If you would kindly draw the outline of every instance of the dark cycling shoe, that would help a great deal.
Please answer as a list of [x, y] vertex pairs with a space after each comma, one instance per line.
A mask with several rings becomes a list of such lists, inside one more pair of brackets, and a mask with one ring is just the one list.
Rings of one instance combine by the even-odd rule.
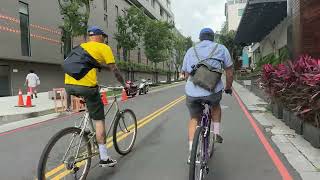
[[117, 163], [117, 161], [110, 158], [106, 161], [102, 160], [100, 160], [99, 165], [101, 167], [114, 167]]
[[223, 139], [219, 134], [215, 134], [213, 138], [214, 138], [214, 142], [217, 143], [222, 143], [223, 141]]

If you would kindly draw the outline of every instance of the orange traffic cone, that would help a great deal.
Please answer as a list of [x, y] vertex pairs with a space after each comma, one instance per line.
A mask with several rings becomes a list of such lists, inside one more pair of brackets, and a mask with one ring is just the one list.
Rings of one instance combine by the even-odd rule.
[[33, 107], [32, 104], [31, 98], [31, 94], [30, 90], [27, 94], [26, 105], [25, 107]]
[[24, 107], [24, 104], [23, 97], [21, 89], [19, 89], [18, 98], [18, 103], [17, 107]]
[[101, 93], [101, 98], [102, 102], [104, 105], [108, 105], [107, 93], [108, 92], [103, 90]]
[[125, 101], [128, 100], [128, 97], [126, 92], [124, 88], [122, 91], [122, 96], [121, 101]]

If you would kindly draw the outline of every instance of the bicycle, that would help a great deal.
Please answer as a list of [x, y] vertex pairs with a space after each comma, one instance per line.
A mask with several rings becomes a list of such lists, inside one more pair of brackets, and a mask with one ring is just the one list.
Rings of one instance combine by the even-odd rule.
[[[95, 136], [95, 131], [92, 120], [90, 119], [88, 111], [86, 110], [80, 121], [80, 123], [74, 127], [69, 127], [61, 130], [53, 136], [45, 147], [41, 155], [38, 166], [38, 180], [43, 180], [47, 178], [60, 179], [61, 177], [65, 177], [71, 174], [72, 178], [73, 179], [85, 180], [90, 170], [91, 163], [91, 159], [99, 154], [98, 145]], [[110, 125], [106, 137], [108, 137], [113, 127], [113, 132], [112, 137], [107, 138], [107, 142], [111, 147], [112, 142], [116, 151], [121, 155], [127, 155], [132, 149], [136, 139], [137, 133], [137, 122], [136, 117], [133, 111], [129, 109], [127, 109], [120, 111], [116, 96], [114, 95], [114, 100], [109, 107], [107, 111], [105, 111], [105, 116], [107, 116], [114, 105], [116, 109], [116, 112]], [[67, 148], [66, 152], [62, 151], [59, 143], [63, 138], [68, 136], [71, 136], [67, 142]], [[132, 139], [129, 139], [129, 143], [125, 143], [124, 147], [119, 143], [125, 139], [128, 140], [128, 135], [132, 135]], [[50, 154], [56, 147], [59, 153], [55, 156]], [[126, 122], [127, 118], [125, 118], [130, 116], [131, 122]], [[54, 177], [52, 177], [63, 170], [64, 169], [66, 170]], [[52, 156], [53, 162], [48, 162]], [[83, 171], [79, 170], [83, 167]], [[81, 175], [78, 177], [78, 172]], [[85, 104], [84, 100], [82, 103]]]
[[201, 120], [198, 123], [197, 129], [196, 129], [193, 141], [191, 153], [190, 157], [189, 172], [189, 180], [203, 180], [205, 176], [205, 174], [209, 174], [208, 160], [213, 156], [214, 150], [214, 144], [213, 137], [210, 137], [211, 119], [211, 111], [210, 106], [206, 103], [201, 102], [201, 104], [203, 108], [203, 112], [201, 116]]

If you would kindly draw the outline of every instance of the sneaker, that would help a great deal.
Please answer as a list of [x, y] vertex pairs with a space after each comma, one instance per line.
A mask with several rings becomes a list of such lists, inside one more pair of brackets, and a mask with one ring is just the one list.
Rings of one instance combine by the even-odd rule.
[[222, 143], [223, 142], [223, 138], [218, 134], [216, 134], [212, 137], [214, 138], [214, 142], [217, 143]]
[[100, 160], [99, 165], [101, 167], [114, 167], [117, 163], [117, 161], [110, 158], [108, 160], [104, 161], [105, 160]]
[[190, 164], [190, 154], [188, 157], [187, 164]]

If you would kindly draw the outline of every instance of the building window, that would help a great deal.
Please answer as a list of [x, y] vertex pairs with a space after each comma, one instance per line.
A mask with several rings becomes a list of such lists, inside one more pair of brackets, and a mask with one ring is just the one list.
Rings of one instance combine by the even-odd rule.
[[28, 4], [23, 2], [19, 1], [19, 11], [20, 19], [21, 43], [21, 48], [22, 56], [31, 56], [30, 43], [30, 37], [29, 20], [29, 9]]
[[117, 18], [119, 15], [119, 9], [117, 5], [115, 5], [116, 15]]
[[138, 63], [141, 63], [141, 48], [138, 48]]
[[106, 24], [107, 29], [108, 27], [108, 15], [105, 14], [104, 16], [104, 20]]
[[151, 0], [151, 4], [154, 9], [155, 7], [155, 0]]
[[238, 16], [242, 16], [244, 12], [244, 9], [238, 9]]
[[107, 13], [108, 5], [108, 0], [104, 0], [104, 9]]

